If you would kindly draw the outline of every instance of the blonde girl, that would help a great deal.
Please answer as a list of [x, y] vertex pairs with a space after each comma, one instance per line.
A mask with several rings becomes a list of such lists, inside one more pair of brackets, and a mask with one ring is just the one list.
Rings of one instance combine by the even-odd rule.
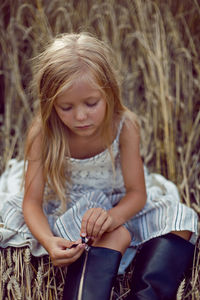
[[122, 102], [119, 83], [112, 52], [106, 44], [86, 33], [79, 34], [64, 34], [54, 39], [40, 56], [36, 68], [34, 81], [39, 101], [39, 108], [28, 134], [25, 155], [27, 165], [23, 203], [23, 215], [30, 232], [49, 254], [55, 266], [68, 266], [63, 299], [102, 300], [110, 299], [114, 279], [117, 274], [122, 254], [126, 267], [133, 257], [133, 248], [142, 247], [136, 258], [136, 263], [131, 284], [132, 288], [127, 299], [174, 299], [180, 281], [191, 265], [197, 232], [197, 216], [193, 210], [180, 203], [176, 187], [159, 174], [150, 174], [143, 165], [140, 153], [140, 134], [136, 115], [126, 108]]

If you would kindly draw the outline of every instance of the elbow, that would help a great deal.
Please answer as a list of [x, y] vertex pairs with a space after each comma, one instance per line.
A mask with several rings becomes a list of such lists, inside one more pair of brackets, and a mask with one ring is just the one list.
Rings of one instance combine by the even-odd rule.
[[147, 202], [147, 195], [146, 191], [141, 194], [140, 203], [141, 205], [140, 210], [142, 210], [145, 206]]
[[36, 207], [34, 199], [30, 197], [25, 195], [22, 203], [22, 212], [24, 216], [25, 221], [26, 219], [26, 217], [28, 214], [29, 216], [31, 212], [33, 212], [35, 205]]

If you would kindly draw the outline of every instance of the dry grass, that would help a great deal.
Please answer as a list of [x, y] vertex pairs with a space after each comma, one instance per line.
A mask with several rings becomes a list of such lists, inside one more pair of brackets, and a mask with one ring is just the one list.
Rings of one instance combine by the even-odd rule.
[[[177, 184], [184, 203], [193, 208], [200, 214], [200, 128], [200, 67], [199, 63], [200, 31], [200, 7], [198, 0], [165, 1], [161, 0], [87, 0], [57, 0], [53, 1], [43, 0], [18, 0], [12, 1], [2, 0], [0, 4], [0, 47], [1, 51], [0, 90], [1, 99], [0, 130], [1, 143], [0, 148], [0, 171], [3, 171], [8, 160], [12, 157], [23, 158], [23, 138], [25, 129], [34, 111], [33, 97], [27, 88], [32, 77], [31, 58], [37, 55], [47, 41], [57, 33], [87, 30], [95, 34], [112, 45], [118, 58], [122, 79], [123, 94], [126, 104], [140, 115], [142, 128], [142, 153], [145, 162], [152, 171], [160, 172]], [[59, 299], [63, 274], [60, 269], [53, 268], [45, 258], [38, 260], [32, 258], [27, 262], [25, 255], [28, 250], [7, 249], [1, 251], [1, 275], [0, 299], [18, 299]], [[197, 262], [194, 268], [189, 294], [179, 292], [179, 299], [200, 299], [199, 254], [197, 254]], [[11, 252], [12, 263], [7, 259]], [[62, 280], [54, 282], [58, 277]]]

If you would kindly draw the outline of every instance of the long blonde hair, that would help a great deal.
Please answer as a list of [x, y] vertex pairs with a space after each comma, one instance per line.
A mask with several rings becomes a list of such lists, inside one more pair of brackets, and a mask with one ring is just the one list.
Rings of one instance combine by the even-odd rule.
[[28, 154], [34, 139], [40, 130], [42, 133], [42, 155], [41, 159], [43, 166], [44, 177], [46, 181], [58, 196], [62, 202], [66, 201], [65, 191], [66, 187], [66, 173], [67, 168], [66, 159], [66, 155], [70, 157], [68, 142], [66, 139], [66, 133], [65, 126], [57, 115], [54, 106], [54, 102], [56, 98], [63, 90], [71, 86], [81, 76], [87, 76], [90, 81], [100, 90], [106, 101], [106, 112], [102, 130], [102, 136], [108, 149], [112, 140], [111, 123], [115, 114], [121, 115], [128, 110], [122, 103], [118, 76], [114, 67], [115, 63], [113, 60], [114, 55], [108, 45], [87, 33], [81, 33], [79, 34], [63, 34], [57, 37], [49, 44], [44, 52], [39, 55], [35, 70], [34, 82], [37, 89], [37, 93], [39, 100], [39, 109], [36, 118], [37, 122], [34, 120], [32, 128], [38, 123], [37, 128], [29, 139], [25, 149], [25, 162], [28, 158]]

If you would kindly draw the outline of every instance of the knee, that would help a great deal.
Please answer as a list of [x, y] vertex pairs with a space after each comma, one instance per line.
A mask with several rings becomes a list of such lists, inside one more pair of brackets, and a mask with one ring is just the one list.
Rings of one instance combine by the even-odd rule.
[[111, 232], [104, 233], [102, 237], [99, 240], [95, 241], [94, 246], [106, 247], [119, 251], [123, 254], [130, 244], [131, 240], [131, 236], [129, 232], [124, 226], [120, 226]]
[[185, 230], [181, 230], [183, 231], [174, 231], [170, 232], [181, 237], [184, 239], [189, 241], [191, 237], [192, 233], [192, 232]]
[[116, 247], [120, 247], [119, 248], [118, 250], [123, 254], [130, 245], [131, 240], [131, 236], [128, 230], [124, 226], [120, 226], [112, 232], [112, 237], [114, 244], [115, 242]]
[[117, 228], [116, 231], [115, 236], [116, 234], [116, 238], [119, 242], [120, 240], [124, 246], [125, 247], [127, 247], [125, 248], [129, 247], [131, 241], [131, 237], [130, 233], [127, 229], [126, 227], [122, 226], [121, 226]]

